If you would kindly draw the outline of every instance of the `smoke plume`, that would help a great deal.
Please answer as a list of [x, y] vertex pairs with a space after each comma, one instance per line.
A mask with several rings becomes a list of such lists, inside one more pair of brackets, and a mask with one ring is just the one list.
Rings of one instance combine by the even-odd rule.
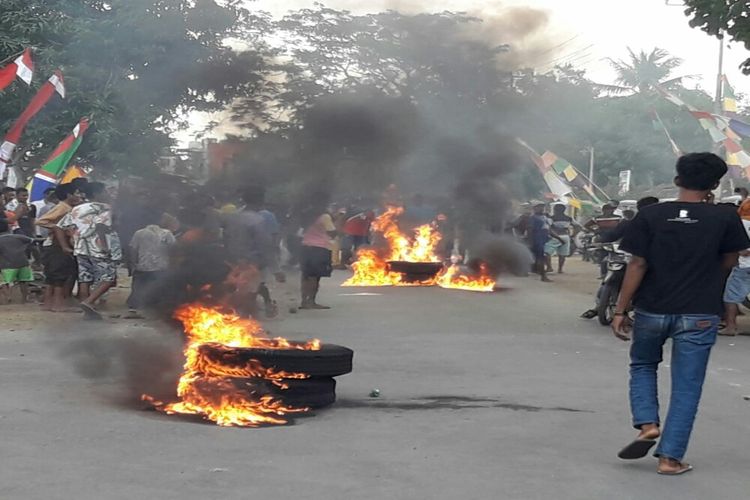
[[146, 392], [158, 398], [168, 399], [174, 397], [174, 393], [184, 360], [182, 356], [182, 335], [177, 331], [162, 331], [155, 337], [144, 331], [144, 337], [113, 337], [111, 332], [104, 337], [98, 329], [83, 327], [79, 333], [79, 337], [66, 343], [60, 353], [61, 357], [69, 362], [76, 373], [83, 378], [102, 384], [96, 388], [97, 394], [109, 403], [129, 407], [140, 406], [140, 396]]

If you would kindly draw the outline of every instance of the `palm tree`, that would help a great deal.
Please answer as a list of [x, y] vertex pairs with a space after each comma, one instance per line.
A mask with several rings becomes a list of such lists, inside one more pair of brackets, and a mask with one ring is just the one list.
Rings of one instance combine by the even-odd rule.
[[618, 94], [627, 93], [647, 93], [653, 91], [657, 86], [667, 89], [672, 88], [681, 83], [683, 79], [692, 78], [691, 75], [676, 77], [672, 77], [673, 71], [683, 63], [682, 59], [671, 56], [665, 49], [654, 48], [649, 54], [642, 50], [637, 54], [628, 46], [629, 60], [616, 60], [608, 58], [617, 75], [615, 85], [598, 85], [603, 90]]

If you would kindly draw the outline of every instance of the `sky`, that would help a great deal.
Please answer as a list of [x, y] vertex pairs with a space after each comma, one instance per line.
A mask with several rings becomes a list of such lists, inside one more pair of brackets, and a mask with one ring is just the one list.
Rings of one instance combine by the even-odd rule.
[[[667, 6], [665, 0], [506, 0], [499, 1], [473, 0], [327, 0], [323, 4], [332, 8], [345, 8], [357, 13], [394, 9], [407, 12], [452, 10], [469, 12], [480, 17], [492, 17], [511, 7], [522, 6], [546, 11], [549, 19], [543, 34], [553, 40], [552, 46], [564, 44], [548, 54], [550, 59], [540, 61], [540, 70], [558, 62], [569, 62], [588, 71], [589, 78], [600, 83], [612, 83], [613, 75], [606, 58], [627, 59], [627, 47], [648, 52], [655, 47], [660, 47], [685, 61], [677, 75], [697, 75], [697, 79], [687, 82], [687, 86], [700, 86], [713, 94], [718, 70], [719, 41], [700, 30], [691, 28], [681, 6]], [[724, 72], [737, 93], [750, 94], [750, 77], [745, 77], [737, 67], [750, 53], [740, 44], [726, 44]], [[289, 10], [314, 6], [314, 1], [296, 0], [256, 0], [248, 3], [251, 8], [266, 10], [278, 16]], [[676, 0], [669, 0], [669, 4], [681, 4]]]

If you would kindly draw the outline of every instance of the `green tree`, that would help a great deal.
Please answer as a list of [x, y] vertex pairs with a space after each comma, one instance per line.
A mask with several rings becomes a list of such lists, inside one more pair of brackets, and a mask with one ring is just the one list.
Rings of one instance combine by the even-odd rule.
[[30, 123], [18, 152], [18, 163], [29, 168], [37, 166], [41, 160], [82, 116], [92, 116], [92, 127], [78, 154], [97, 167], [115, 170], [148, 170], [161, 150], [170, 145], [173, 128], [183, 126], [185, 114], [192, 110], [210, 111], [223, 109], [237, 97], [251, 98], [265, 83], [263, 46], [259, 43], [256, 50], [237, 52], [227, 46], [226, 39], [243, 36], [251, 46], [266, 26], [264, 19], [252, 16], [238, 1], [186, 0], [3, 0], [0, 10], [0, 53], [9, 56], [27, 47], [33, 47], [36, 66], [35, 81], [31, 89], [17, 83], [4, 91], [0, 99], [0, 127], [5, 131], [26, 105], [38, 86], [59, 66], [64, 72], [68, 96], [67, 101], [50, 104]]
[[636, 53], [628, 47], [629, 60], [620, 60], [608, 59], [616, 73], [616, 85], [601, 85], [601, 89], [617, 94], [639, 92], [644, 93], [653, 91], [657, 86], [668, 89], [676, 87], [680, 85], [685, 76], [673, 77], [674, 70], [682, 64], [682, 60], [672, 56], [665, 50], [656, 47], [649, 53], [642, 51]]
[[[634, 183], [646, 185], [668, 182], [672, 178], [675, 157], [662, 130], [654, 130], [652, 112], [657, 111], [665, 123], [677, 144], [686, 151], [707, 150], [710, 146], [710, 141], [695, 119], [686, 111], [651, 93], [635, 93], [625, 96], [600, 95], [600, 86], [588, 80], [583, 72], [565, 66], [541, 75], [530, 75], [516, 83], [524, 98], [518, 103], [518, 134], [540, 150], [548, 149], [576, 164], [584, 173], [588, 173], [588, 147], [594, 147], [596, 160], [595, 183], [604, 186], [622, 170], [629, 169], [634, 172]], [[710, 105], [712, 99], [703, 92], [676, 87], [673, 92], [700, 109]]]
[[[690, 26], [697, 27], [710, 34], [722, 38], [726, 32], [734, 41], [744, 44], [745, 48], [750, 50], [750, 18], [748, 14], [747, 2], [743, 0], [685, 0], [686, 14], [690, 19]], [[741, 68], [745, 74], [750, 74], [750, 57], [742, 63]]]

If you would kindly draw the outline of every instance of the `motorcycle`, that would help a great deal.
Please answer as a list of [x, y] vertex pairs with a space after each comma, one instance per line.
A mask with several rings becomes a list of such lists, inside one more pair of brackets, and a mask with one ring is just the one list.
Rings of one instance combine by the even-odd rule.
[[606, 272], [602, 278], [601, 284], [597, 294], [597, 300], [596, 309], [598, 319], [601, 325], [606, 326], [610, 325], [613, 319], [629, 256], [626, 252], [620, 250], [618, 243], [603, 244], [601, 248], [606, 254], [603, 261], [606, 267]]
[[587, 231], [582, 230], [576, 233], [573, 238], [573, 242], [576, 250], [580, 252], [583, 258], [583, 262], [588, 262], [592, 260], [591, 247], [593, 243], [594, 237], [594, 233]]

